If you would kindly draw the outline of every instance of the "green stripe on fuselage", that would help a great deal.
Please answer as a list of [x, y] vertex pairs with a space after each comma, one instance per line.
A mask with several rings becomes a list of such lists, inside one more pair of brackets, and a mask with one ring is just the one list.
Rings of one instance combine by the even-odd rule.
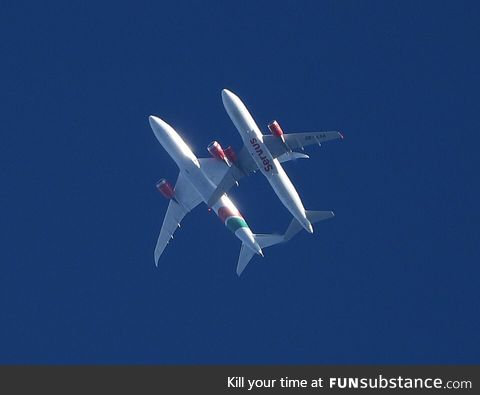
[[230, 231], [231, 230], [234, 234], [239, 228], [245, 227], [243, 228], [248, 228], [247, 224], [243, 218], [234, 216], [235, 217], [229, 217], [226, 221], [226, 225]]

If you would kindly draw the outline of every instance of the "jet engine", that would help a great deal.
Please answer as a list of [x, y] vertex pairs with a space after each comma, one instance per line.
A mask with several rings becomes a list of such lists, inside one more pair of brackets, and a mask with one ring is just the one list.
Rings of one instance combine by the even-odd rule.
[[280, 126], [276, 120], [274, 120], [268, 124], [268, 129], [270, 130], [271, 134], [275, 136], [276, 137], [281, 139], [284, 144], [285, 142], [285, 140], [283, 132]]
[[156, 186], [158, 190], [166, 199], [170, 199], [174, 198], [175, 193], [174, 189], [170, 183], [167, 180], [163, 178], [156, 183]]
[[230, 162], [231, 163], [235, 163], [237, 159], [237, 156], [235, 152], [231, 146], [229, 146], [223, 150], [226, 157]]
[[208, 152], [212, 155], [211, 156], [220, 160], [225, 161], [226, 157], [225, 153], [220, 144], [216, 141], [212, 141], [207, 147]]
[[283, 132], [280, 126], [276, 120], [274, 120], [268, 124], [268, 129], [270, 130], [271, 134], [277, 137], [279, 137], [283, 136]]

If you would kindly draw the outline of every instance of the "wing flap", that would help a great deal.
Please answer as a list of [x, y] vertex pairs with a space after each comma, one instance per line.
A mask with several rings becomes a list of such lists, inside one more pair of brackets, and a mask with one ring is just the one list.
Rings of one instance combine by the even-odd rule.
[[273, 157], [276, 158], [291, 150], [302, 149], [307, 146], [314, 144], [320, 144], [327, 141], [338, 139], [344, 139], [341, 133], [337, 131], [327, 131], [325, 132], [313, 132], [291, 133], [283, 135], [285, 141], [285, 145], [277, 136], [267, 135], [263, 136], [263, 139]]
[[183, 218], [187, 213], [187, 211], [177, 203], [173, 200], [170, 200], [169, 204], [156, 245], [154, 253], [154, 257], [155, 263], [158, 267], [158, 262], [160, 257], [167, 245], [173, 237], [174, 233], [179, 226]]
[[180, 226], [181, 222], [187, 213], [197, 206], [202, 201], [202, 197], [198, 193], [185, 178], [182, 173], [180, 173], [175, 186], [175, 198], [170, 200], [155, 248], [154, 255], [155, 264], [158, 265], [158, 261], [161, 255], [172, 238], [174, 233]]
[[280, 163], [282, 163], [294, 160], [294, 161], [298, 159], [308, 159], [309, 157], [308, 155], [301, 153], [292, 151], [288, 151], [284, 153], [277, 158]]

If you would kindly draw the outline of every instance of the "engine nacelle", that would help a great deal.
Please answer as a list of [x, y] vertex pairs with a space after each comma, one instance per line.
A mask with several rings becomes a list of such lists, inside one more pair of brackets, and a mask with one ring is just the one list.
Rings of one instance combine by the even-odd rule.
[[220, 144], [216, 141], [212, 141], [207, 147], [208, 152], [212, 155], [211, 156], [220, 160], [225, 161], [226, 158], [225, 153]]
[[163, 178], [156, 183], [156, 186], [158, 190], [166, 199], [170, 199], [174, 198], [175, 193], [174, 189], [170, 183], [167, 180]]
[[230, 162], [231, 163], [235, 163], [237, 160], [237, 156], [235, 152], [231, 146], [229, 146], [223, 150], [226, 157]]
[[281, 137], [283, 136], [283, 132], [280, 126], [276, 120], [275, 120], [268, 124], [268, 129], [270, 130], [271, 134], [277, 137]]

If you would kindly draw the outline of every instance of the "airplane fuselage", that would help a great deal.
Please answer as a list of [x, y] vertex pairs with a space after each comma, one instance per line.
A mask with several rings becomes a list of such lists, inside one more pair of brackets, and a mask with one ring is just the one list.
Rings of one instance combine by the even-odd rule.
[[291, 181], [278, 160], [272, 156], [267, 147], [263, 141], [263, 136], [253, 118], [241, 100], [235, 95], [229, 91], [223, 89], [222, 94], [223, 103], [228, 114], [238, 131], [243, 141], [246, 148], [262, 173], [266, 178], [280, 200], [293, 216], [308, 232], [313, 233], [313, 228], [306, 216], [306, 212], [298, 193]]
[[[160, 143], [176, 163], [180, 171], [202, 198], [205, 204], [216, 188], [216, 185], [209, 179], [202, 169], [196, 156], [176, 131], [169, 125], [158, 117], [149, 117], [150, 124], [155, 135]], [[214, 203], [211, 207], [224, 224], [229, 229], [248, 247], [255, 253], [262, 255], [261, 248], [255, 240], [251, 230], [237, 208], [227, 194], [223, 194], [218, 201]]]

